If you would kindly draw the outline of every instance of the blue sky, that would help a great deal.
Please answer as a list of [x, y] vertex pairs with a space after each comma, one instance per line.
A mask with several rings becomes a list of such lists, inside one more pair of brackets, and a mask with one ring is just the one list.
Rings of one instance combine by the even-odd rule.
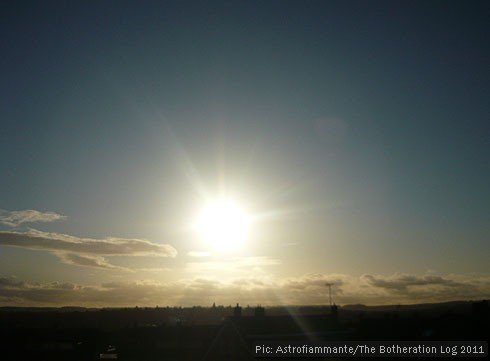
[[[400, 303], [490, 297], [490, 270], [486, 256], [490, 250], [489, 217], [490, 192], [489, 57], [488, 2], [421, 1], [405, 2], [320, 1], [140, 2], [102, 2], [67, 3], [43, 2], [3, 3], [1, 17], [0, 164], [0, 304], [8, 305], [75, 304], [92, 305], [228, 303], [326, 303], [324, 282], [337, 282], [335, 288], [339, 303]], [[190, 228], [205, 200], [229, 196], [257, 220], [250, 227], [246, 243], [239, 251], [219, 254], [207, 248]], [[94, 289], [114, 295], [102, 301]], [[62, 297], [49, 296], [62, 291]]]

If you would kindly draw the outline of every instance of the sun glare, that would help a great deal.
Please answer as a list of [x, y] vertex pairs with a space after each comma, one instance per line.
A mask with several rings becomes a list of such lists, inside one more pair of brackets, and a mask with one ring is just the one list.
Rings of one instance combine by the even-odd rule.
[[218, 200], [207, 204], [202, 211], [196, 224], [196, 228], [205, 242], [214, 249], [219, 251], [232, 250], [239, 248], [244, 242], [247, 235], [248, 223], [248, 216], [235, 203], [225, 200]]

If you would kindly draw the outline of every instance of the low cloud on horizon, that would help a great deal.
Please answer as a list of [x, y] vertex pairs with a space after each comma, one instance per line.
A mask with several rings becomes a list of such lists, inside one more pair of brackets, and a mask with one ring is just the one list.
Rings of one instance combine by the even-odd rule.
[[352, 304], [380, 305], [393, 304], [409, 304], [452, 301], [457, 300], [478, 300], [490, 298], [490, 275], [418, 275], [396, 274], [386, 276], [365, 274], [359, 277], [342, 274], [308, 274], [300, 277], [276, 280], [255, 278], [239, 278], [226, 282], [216, 279], [199, 277], [166, 283], [150, 281], [105, 283], [98, 285], [83, 285], [64, 282], [32, 283], [12, 277], [0, 277], [0, 306], [68, 306], [102, 307], [167, 306], [177, 306], [210, 305], [214, 302], [225, 305], [239, 303], [243, 304], [284, 305], [324, 305], [328, 303], [328, 290], [324, 283], [331, 283], [334, 302], [341, 305]]

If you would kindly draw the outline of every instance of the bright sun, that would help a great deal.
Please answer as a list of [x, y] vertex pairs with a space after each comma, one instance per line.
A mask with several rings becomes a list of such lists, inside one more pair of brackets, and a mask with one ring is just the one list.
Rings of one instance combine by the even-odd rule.
[[214, 249], [220, 251], [231, 250], [239, 248], [244, 242], [246, 238], [249, 222], [249, 218], [235, 203], [225, 200], [218, 200], [213, 202], [209, 202], [203, 209], [197, 220], [196, 227], [205, 242]]

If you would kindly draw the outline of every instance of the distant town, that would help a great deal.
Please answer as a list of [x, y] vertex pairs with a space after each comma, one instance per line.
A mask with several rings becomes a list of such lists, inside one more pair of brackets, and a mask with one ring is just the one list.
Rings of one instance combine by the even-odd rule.
[[335, 306], [291, 306], [263, 307], [259, 305], [212, 305], [208, 307], [146, 307], [93, 309], [78, 307], [48, 308], [30, 308], [8, 307], [0, 308], [0, 346], [3, 360], [97, 360], [101, 359], [144, 360], [255, 360], [251, 347], [259, 341], [329, 341], [438, 340], [490, 340], [489, 324], [490, 316], [488, 300], [469, 302], [455, 302], [432, 304], [377, 306], [353, 305]]

